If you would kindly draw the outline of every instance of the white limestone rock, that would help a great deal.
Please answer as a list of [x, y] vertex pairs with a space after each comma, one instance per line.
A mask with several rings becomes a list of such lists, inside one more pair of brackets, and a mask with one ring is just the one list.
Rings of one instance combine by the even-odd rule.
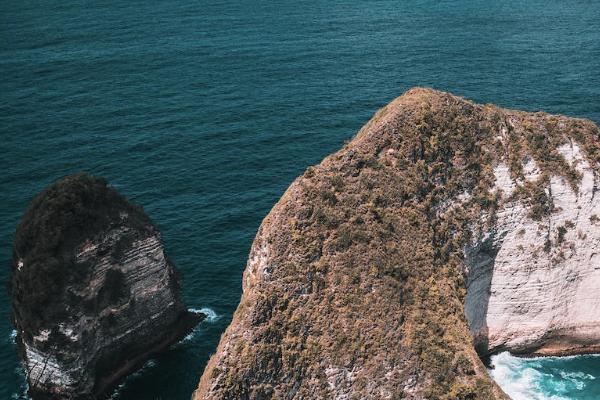
[[[495, 223], [466, 250], [469, 269], [468, 293], [465, 308], [476, 343], [482, 353], [506, 349], [517, 353], [564, 354], [596, 351], [600, 340], [600, 223], [596, 218], [600, 213], [600, 202], [597, 197], [598, 178], [576, 142], [560, 146], [558, 150], [582, 176], [576, 192], [563, 177], [554, 175], [545, 189], [553, 203], [554, 212], [537, 222], [530, 217], [528, 207], [518, 200], [511, 200], [510, 196], [519, 183], [511, 179], [507, 164], [500, 164], [495, 167], [496, 188], [502, 191], [504, 197]], [[530, 158], [523, 168], [527, 180], [535, 182], [541, 174]]]

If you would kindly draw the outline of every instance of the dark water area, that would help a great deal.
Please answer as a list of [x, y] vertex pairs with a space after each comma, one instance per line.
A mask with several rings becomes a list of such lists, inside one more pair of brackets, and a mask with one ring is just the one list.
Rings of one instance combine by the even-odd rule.
[[[16, 224], [33, 196], [59, 177], [82, 170], [106, 177], [120, 192], [144, 207], [162, 231], [167, 252], [182, 271], [185, 296], [190, 307], [212, 309], [217, 316], [201, 325], [194, 335], [127, 380], [117, 400], [188, 399], [230, 319], [241, 294], [241, 278], [250, 244], [261, 221], [295, 177], [349, 140], [376, 110], [412, 86], [430, 86], [482, 102], [533, 111], [538, 110], [584, 117], [600, 122], [600, 2], [591, 0], [410, 1], [213, 1], [59, 1], [3, 0], [0, 4], [0, 272], [0, 281], [6, 282], [10, 270], [11, 244]], [[11, 335], [9, 298], [0, 289], [0, 399], [18, 398], [23, 391], [23, 380]]]

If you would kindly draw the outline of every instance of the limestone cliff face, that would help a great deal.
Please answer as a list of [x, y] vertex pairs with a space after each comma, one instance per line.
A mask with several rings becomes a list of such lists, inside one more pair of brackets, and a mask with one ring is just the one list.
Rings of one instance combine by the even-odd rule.
[[589, 121], [545, 114], [511, 111], [488, 105], [478, 105], [449, 94], [426, 89], [412, 89], [377, 113], [350, 143], [296, 180], [264, 220], [253, 243], [243, 280], [243, 296], [231, 322], [202, 377], [193, 399], [503, 399], [508, 398], [491, 380], [477, 354], [503, 348], [537, 351], [546, 348], [586, 346], [588, 350], [598, 344], [596, 324], [600, 294], [596, 272], [598, 235], [595, 191], [600, 152], [598, 128]]
[[24, 216], [15, 236], [13, 269], [11, 285], [14, 320], [31, 395], [37, 399], [87, 399], [103, 395], [128, 373], [137, 368], [150, 356], [182, 337], [197, 323], [200, 317], [187, 312], [180, 296], [177, 272], [165, 255], [159, 234], [141, 208], [131, 205], [102, 179], [80, 174], [65, 178], [51, 186], [35, 198]]
[[[549, 355], [563, 355], [600, 351], [600, 230], [597, 168], [593, 168], [577, 141], [569, 141], [557, 147], [557, 153], [580, 175], [573, 185], [559, 175], [559, 170], [545, 180], [535, 158], [527, 157], [524, 161], [524, 175], [520, 178], [511, 177], [508, 165], [501, 163], [495, 167], [496, 189], [502, 192], [502, 200], [494, 223], [488, 223], [491, 229], [483, 229], [468, 250], [469, 274], [468, 292], [465, 307], [477, 345], [483, 354], [504, 349], [515, 353]], [[526, 205], [511, 197], [519, 187], [529, 182], [543, 189], [550, 212], [533, 219], [531, 213]]]

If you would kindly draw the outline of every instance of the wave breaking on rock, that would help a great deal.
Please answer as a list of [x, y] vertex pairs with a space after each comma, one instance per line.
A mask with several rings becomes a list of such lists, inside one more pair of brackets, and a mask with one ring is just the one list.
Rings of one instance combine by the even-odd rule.
[[595, 247], [600, 241], [596, 197], [597, 177], [600, 166], [599, 129], [590, 121], [540, 113], [528, 113], [481, 105], [433, 89], [412, 89], [379, 111], [349, 143], [295, 180], [262, 223], [253, 243], [243, 278], [243, 296], [231, 322], [203, 375], [193, 399], [333, 398], [340, 399], [504, 399], [508, 396], [492, 381], [478, 356], [511, 349], [526, 354], [593, 351], [600, 342], [600, 292]]

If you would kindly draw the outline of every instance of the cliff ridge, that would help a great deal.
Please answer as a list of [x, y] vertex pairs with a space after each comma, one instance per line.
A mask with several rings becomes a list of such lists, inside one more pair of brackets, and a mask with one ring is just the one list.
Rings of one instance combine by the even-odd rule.
[[[264, 220], [253, 243], [243, 278], [243, 295], [232, 321], [204, 372], [193, 399], [495, 399], [508, 398], [491, 379], [479, 357], [504, 348], [527, 354], [595, 351], [600, 340], [598, 275], [596, 250], [599, 240], [596, 193], [600, 157], [598, 128], [590, 121], [540, 113], [529, 113], [476, 104], [451, 94], [415, 87], [379, 111], [344, 148], [309, 169], [292, 184]], [[535, 298], [543, 293], [543, 301], [536, 305]]]

